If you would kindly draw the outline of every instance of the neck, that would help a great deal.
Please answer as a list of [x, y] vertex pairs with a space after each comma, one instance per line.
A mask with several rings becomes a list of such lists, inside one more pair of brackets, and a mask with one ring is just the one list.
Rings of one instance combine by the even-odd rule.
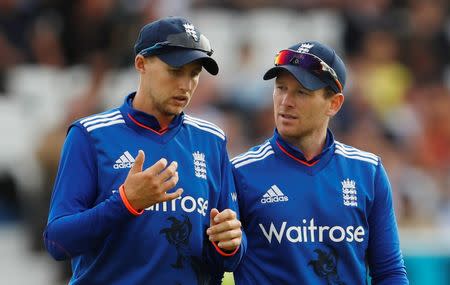
[[308, 161], [312, 159], [321, 153], [324, 147], [326, 141], [327, 131], [326, 127], [325, 129], [318, 131], [306, 136], [299, 138], [295, 138], [283, 137], [288, 143], [296, 147], [301, 150], [303, 154]]
[[140, 111], [148, 114], [153, 116], [157, 119], [161, 129], [163, 129], [168, 128], [170, 124], [175, 116], [168, 116], [163, 114], [155, 108], [155, 105], [150, 96], [146, 96], [143, 92], [141, 88], [138, 88], [136, 94], [132, 103], [133, 108]]

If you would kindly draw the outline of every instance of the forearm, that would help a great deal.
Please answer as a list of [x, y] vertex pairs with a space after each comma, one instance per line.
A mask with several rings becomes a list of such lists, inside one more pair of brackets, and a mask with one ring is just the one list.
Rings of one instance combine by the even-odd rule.
[[394, 245], [390, 244], [388, 245], [380, 243], [378, 247], [380, 254], [371, 253], [372, 258], [369, 257], [369, 263], [370, 273], [372, 280], [372, 284], [409, 284], [407, 276], [406, 270], [400, 250], [398, 248], [398, 244]]
[[117, 192], [109, 198], [90, 209], [68, 215], [59, 216], [51, 221], [49, 223], [44, 233], [44, 239], [45, 245], [50, 254], [57, 260], [63, 260], [81, 254], [99, 246], [113, 229], [119, 227], [128, 220], [135, 217], [125, 208]]
[[403, 259], [400, 248], [400, 244], [397, 225], [393, 206], [391, 190], [384, 168], [380, 165], [376, 182], [375, 198], [371, 213], [368, 218], [370, 229], [370, 234], [368, 254], [368, 259], [371, 277], [372, 277], [372, 284], [409, 284]]
[[400, 269], [396, 271], [392, 270], [385, 274], [372, 278], [371, 284], [376, 285], [389, 285], [391, 284], [406, 285], [410, 284], [407, 278], [406, 272], [404, 268], [398, 268]]

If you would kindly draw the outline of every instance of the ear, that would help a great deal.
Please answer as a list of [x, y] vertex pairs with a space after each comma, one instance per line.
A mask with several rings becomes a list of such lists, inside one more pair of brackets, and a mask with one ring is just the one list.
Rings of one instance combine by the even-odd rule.
[[138, 54], [135, 58], [135, 67], [137, 71], [141, 73], [145, 72], [145, 62], [146, 60], [142, 55]]
[[327, 113], [330, 117], [332, 117], [338, 113], [342, 106], [344, 102], [344, 95], [341, 93], [335, 93], [331, 98], [329, 98], [330, 101], [330, 105], [328, 110]]

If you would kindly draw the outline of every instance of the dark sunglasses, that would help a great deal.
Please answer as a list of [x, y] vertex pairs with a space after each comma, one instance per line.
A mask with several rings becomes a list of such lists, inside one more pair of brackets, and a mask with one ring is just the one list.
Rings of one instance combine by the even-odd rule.
[[307, 70], [322, 79], [331, 76], [331, 78], [335, 83], [340, 93], [342, 93], [343, 89], [342, 85], [338, 79], [336, 72], [327, 64], [323, 60], [316, 56], [312, 54], [306, 53], [302, 53], [292, 50], [286, 49], [288, 50], [281, 50], [275, 57], [275, 66], [284, 65], [296, 65], [301, 67]]
[[206, 53], [207, 55], [211, 56], [214, 52], [211, 47], [209, 40], [202, 34], [198, 33], [199, 35], [196, 40], [190, 35], [186, 33], [180, 33], [178, 34], [172, 34], [168, 36], [166, 41], [157, 43], [150, 47], [144, 49], [139, 52], [140, 55], [146, 56], [150, 55], [153, 51], [167, 47], [178, 47], [199, 50]]

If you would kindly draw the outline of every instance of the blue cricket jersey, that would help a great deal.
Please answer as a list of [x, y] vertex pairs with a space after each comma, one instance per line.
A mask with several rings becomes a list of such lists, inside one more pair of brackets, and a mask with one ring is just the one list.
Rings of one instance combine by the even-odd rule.
[[[210, 225], [210, 209], [214, 207], [221, 211], [228, 208], [238, 212], [232, 169], [226, 150], [226, 138], [224, 132], [212, 123], [182, 114], [175, 118], [168, 129], [158, 131], [158, 123], [156, 118], [132, 108], [132, 103], [135, 93], [131, 93], [121, 107], [82, 119], [71, 125], [64, 146], [52, 197], [49, 216], [44, 238], [47, 249], [56, 260], [71, 258], [73, 274], [69, 284], [219, 284], [224, 270], [233, 271], [245, 252], [246, 242], [244, 235], [242, 244], [235, 255], [217, 251], [207, 237], [206, 230]], [[179, 181], [175, 188], [184, 188], [182, 196], [174, 200], [153, 205], [138, 216], [133, 215], [124, 204], [119, 191], [140, 149], [145, 152], [144, 170], [162, 158], [178, 162]]]
[[261, 145], [254, 147], [249, 151], [232, 159], [242, 223], [247, 236], [248, 244], [247, 252], [234, 274], [237, 285], [250, 284], [366, 284], [369, 268], [373, 284], [408, 284], [405, 268], [399, 246], [399, 239], [392, 201], [391, 187], [379, 157], [346, 145], [334, 140], [332, 133], [328, 131], [325, 147], [320, 155], [307, 163], [300, 150], [284, 142], [276, 130], [274, 136]]

